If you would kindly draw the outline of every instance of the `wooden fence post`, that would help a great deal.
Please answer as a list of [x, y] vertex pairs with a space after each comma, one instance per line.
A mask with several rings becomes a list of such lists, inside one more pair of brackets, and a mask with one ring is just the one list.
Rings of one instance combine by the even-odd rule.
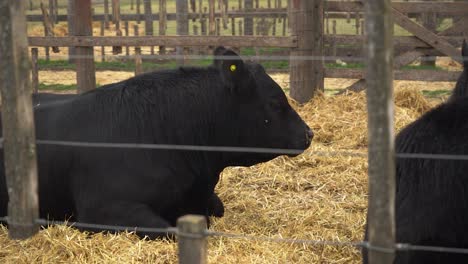
[[205, 233], [207, 225], [205, 216], [191, 215], [187, 215], [182, 217], [177, 220], [178, 233], [179, 263], [182, 264], [207, 264], [207, 242], [205, 237]]
[[49, 10], [50, 22], [53, 24], [55, 24], [56, 19], [55, 14], [55, 1], [53, 0], [49, 0], [49, 6], [48, 4]]
[[[437, 13], [433, 12], [426, 12], [428, 13], [423, 13], [421, 14], [422, 24], [425, 28], [433, 32], [433, 33], [437, 33]], [[422, 66], [426, 66], [435, 67], [436, 65], [436, 59], [431, 59], [430, 57], [432, 56], [428, 55], [430, 56], [422, 56], [421, 59], [420, 65]], [[428, 0], [423, 0], [426, 1], [430, 1]]]
[[[235, 17], [232, 17], [231, 20], [231, 32], [232, 36], [235, 36], [236, 35], [236, 31], [235, 30], [236, 24]], [[235, 11], [234, 7], [232, 7], [232, 10]]]
[[31, 51], [31, 73], [32, 85], [32, 89], [33, 93], [38, 93], [39, 85], [38, 66], [38, 48], [32, 48]]
[[[142, 60], [141, 51], [141, 47], [135, 47], [135, 76], [140, 74], [143, 72], [142, 67]], [[138, 25], [134, 25], [134, 36], [138, 36], [139, 34], [139, 29]]]
[[[393, 25], [391, 13], [391, 0], [381, 0], [377, 1], [365, 1], [367, 44], [367, 55], [368, 59], [366, 76], [367, 90], [368, 122], [369, 139], [368, 150], [369, 197], [368, 218], [368, 233], [369, 245], [383, 248], [394, 249], [395, 237], [394, 202], [395, 196], [395, 175], [394, 152], [393, 117], [392, 87], [393, 79]], [[369, 248], [369, 263], [373, 264], [377, 263], [388, 264], [393, 263], [394, 253], [378, 251]]]
[[54, 15], [55, 19], [54, 17], [54, 23], [57, 24], [59, 23], [58, 16], [59, 14], [58, 9], [59, 11], [58, 4], [58, 0], [54, 0], [54, 4], [55, 10], [53, 11], [55, 11]]
[[108, 0], [104, 0], [104, 17], [105, 25], [105, 29], [110, 29], [109, 20], [109, 4]]
[[[78, 93], [82, 93], [91, 90], [95, 89], [96, 80], [95, 75], [94, 52], [93, 47], [76, 47], [76, 53], [77, 57], [75, 61], [76, 62], [77, 80], [77, 89]], [[77, 36], [92, 36], [92, 27], [91, 4], [91, 0], [75, 0], [75, 16], [74, 31]]]
[[[53, 27], [54, 29], [54, 23], [51, 19], [50, 15], [49, 15], [47, 10], [43, 4], [42, 1], [40, 5], [43, 16], [43, 21], [45, 36], [48, 37], [52, 37], [54, 36], [54, 32]], [[55, 46], [53, 46], [52, 49], [54, 53], [58, 53], [59, 51], [59, 47]]]
[[[161, 36], [166, 35], [167, 21], [166, 16], [167, 12], [166, 5], [166, 0], [159, 0], [159, 35]], [[164, 55], [166, 51], [165, 47], [163, 46], [159, 46], [159, 53], [160, 55]]]
[[[75, 6], [74, 8], [75, 1], [73, 0], [68, 0], [67, 11], [67, 20], [68, 32], [68, 36], [74, 36], [74, 31], [73, 33], [74, 28], [75, 14]], [[75, 49], [75, 47], [69, 47], [68, 50], [68, 59], [69, 63], [74, 63], [74, 58], [76, 54]]]
[[121, 20], [120, 17], [120, 0], [112, 0], [112, 19], [113, 23], [116, 23]]
[[[144, 6], [145, 26], [145, 35], [148, 36], [153, 36], [154, 31], [153, 26], [152, 9], [152, 5], [151, 0], [144, 0]], [[154, 48], [155, 47], [151, 46], [151, 55], [154, 55]]]
[[291, 31], [291, 35], [297, 37], [298, 47], [291, 50], [290, 56], [290, 96], [301, 103], [307, 102], [319, 91], [324, 91], [324, 72], [323, 49], [323, 24], [324, 0], [290, 0], [289, 16]]
[[141, 14], [141, 0], [136, 0], [136, 6], [137, 22], [136, 20], [137, 24], [140, 24], [141, 20], [140, 22], [141, 18], [140, 16]]
[[[253, 17], [251, 16], [246, 16], [244, 19], [244, 35], [253, 35], [254, 28]], [[245, 12], [253, 12], [253, 0], [244, 0], [244, 4]]]
[[209, 35], [215, 35], [215, 0], [209, 0], [209, 4], [208, 2], [209, 8], [209, 28]]
[[[188, 4], [187, 0], [176, 0], [176, 11], [177, 31], [177, 35], [180, 36], [187, 36], [188, 34], [189, 23], [188, 18]], [[184, 48], [183, 46], [179, 46], [177, 47], [176, 48], [176, 56], [177, 56], [176, 60], [178, 65], [183, 65], [185, 60], [184, 55]]]
[[[124, 21], [124, 28], [125, 36], [128, 37], [129, 35], [129, 21]], [[128, 59], [129, 53], [129, 46], [125, 46], [125, 54], [127, 59]]]
[[30, 74], [30, 67], [26, 26], [25, 1], [8, 0], [0, 3], [0, 61], [0, 88], [2, 100], [1, 113], [3, 125], [3, 135], [4, 139], [3, 146], [5, 171], [9, 198], [8, 209], [9, 236], [14, 239], [25, 239], [37, 233], [39, 227], [34, 223], [39, 214], [38, 203], [36, 149], [33, 111], [32, 104]]
[[[105, 21], [101, 21], [100, 26], [100, 36], [104, 36], [105, 34]], [[105, 46], [101, 46], [101, 62], [104, 62], [105, 60]]]
[[141, 47], [135, 47], [135, 76], [139, 75], [143, 72], [142, 67]]

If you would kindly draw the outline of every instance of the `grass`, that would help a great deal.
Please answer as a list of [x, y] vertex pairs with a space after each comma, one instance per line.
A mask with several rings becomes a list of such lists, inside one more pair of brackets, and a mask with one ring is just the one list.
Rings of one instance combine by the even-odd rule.
[[39, 85], [39, 90], [44, 90], [61, 91], [77, 90], [77, 85], [75, 84], [68, 85], [62, 84], [45, 84], [41, 82]]
[[443, 97], [450, 96], [452, 91], [450, 90], [423, 90], [421, 91], [424, 96], [428, 98], [438, 98]]
[[328, 68], [337, 68], [354, 69], [360, 69], [365, 67], [365, 65], [361, 63], [348, 63], [344, 64], [334, 63], [327, 63], [324, 65]]
[[[107, 61], [101, 62], [99, 61], [95, 62], [96, 70], [129, 71], [135, 71], [135, 66], [133, 61], [129, 60], [130, 61]], [[65, 60], [49, 60], [39, 59], [38, 62], [39, 69], [68, 70], [74, 70], [76, 66]], [[178, 67], [177, 63], [171, 60], [169, 61], [143, 61], [142, 66], [144, 71], [148, 71], [162, 69], [173, 69]], [[261, 64], [268, 70], [287, 70], [289, 67], [289, 62], [286, 60], [261, 60]], [[324, 67], [334, 69], [338, 68], [343, 69], [361, 69], [365, 68], [365, 64], [361, 63], [348, 63], [344, 64], [334, 63], [326, 63]], [[409, 65], [402, 67], [402, 70], [443, 70], [442, 68], [437, 66], [415, 65]], [[187, 61], [187, 65], [203, 67], [210, 65], [213, 59], [209, 58]], [[241, 51], [241, 55], [255, 57], [255, 51], [251, 51], [254, 50], [249, 48]]]

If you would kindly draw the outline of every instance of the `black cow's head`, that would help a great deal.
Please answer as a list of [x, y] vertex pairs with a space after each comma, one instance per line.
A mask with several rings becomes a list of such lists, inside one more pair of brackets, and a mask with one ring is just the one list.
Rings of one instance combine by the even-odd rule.
[[462, 52], [461, 52], [463, 64], [463, 71], [461, 75], [459, 77], [457, 81], [456, 86], [452, 93], [451, 98], [448, 100], [452, 100], [463, 97], [468, 96], [468, 46], [465, 40], [464, 39], [462, 46]]
[[[313, 135], [311, 130], [291, 106], [281, 88], [265, 71], [261, 65], [253, 63], [245, 63], [234, 51], [219, 46], [215, 51], [215, 58], [214, 65], [219, 70], [224, 86], [230, 93], [232, 112], [229, 119], [234, 122], [232, 132], [237, 139], [237, 146], [248, 147], [298, 150], [297, 155], [310, 146]], [[236, 160], [237, 165], [249, 165], [268, 160], [285, 153], [279, 152], [272, 154], [241, 154], [241, 160]]]

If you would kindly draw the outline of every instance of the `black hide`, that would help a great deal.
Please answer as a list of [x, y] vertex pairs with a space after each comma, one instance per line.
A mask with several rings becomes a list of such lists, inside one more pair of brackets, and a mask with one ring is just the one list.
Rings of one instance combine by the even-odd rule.
[[[37, 139], [116, 143], [178, 144], [192, 145], [279, 148], [304, 150], [311, 144], [312, 132], [290, 105], [280, 87], [268, 76], [260, 65], [244, 63], [233, 51], [220, 47], [214, 53], [224, 58], [216, 60], [212, 67], [200, 68], [183, 68], [146, 73], [124, 81], [103, 86], [93, 91], [67, 98], [48, 101], [44, 96], [44, 104], [34, 107]], [[40, 217], [44, 218], [102, 224], [161, 228], [174, 226], [178, 217], [187, 214], [208, 215], [223, 209], [222, 203], [213, 192], [221, 171], [228, 166], [249, 166], [275, 158], [281, 154], [238, 153], [166, 150], [71, 147], [47, 145], [38, 145]], [[7, 214], [7, 196], [2, 154], [0, 173], [0, 217]], [[140, 231], [141, 236], [152, 235]]]
[[[459, 160], [396, 158], [396, 198], [395, 203], [396, 225], [396, 239], [398, 243], [406, 243], [417, 245], [468, 248], [468, 160]], [[464, 69], [449, 100], [428, 112], [402, 130], [397, 136], [395, 142], [396, 153], [449, 154], [468, 155], [468, 86], [468, 63], [465, 59]], [[394, 263], [401, 264], [447, 264], [468, 263], [468, 254], [453, 254], [423, 251], [397, 251]], [[468, 49], [464, 41], [461, 55], [467, 56]], [[363, 263], [368, 263], [367, 251], [363, 249]], [[367, 240], [367, 231], [364, 238]]]

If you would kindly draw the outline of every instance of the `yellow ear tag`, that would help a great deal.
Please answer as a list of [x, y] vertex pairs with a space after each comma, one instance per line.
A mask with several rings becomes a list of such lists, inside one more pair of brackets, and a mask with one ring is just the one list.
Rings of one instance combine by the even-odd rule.
[[237, 68], [236, 65], [232, 65], [231, 64], [230, 69], [232, 72], [236, 71]]

